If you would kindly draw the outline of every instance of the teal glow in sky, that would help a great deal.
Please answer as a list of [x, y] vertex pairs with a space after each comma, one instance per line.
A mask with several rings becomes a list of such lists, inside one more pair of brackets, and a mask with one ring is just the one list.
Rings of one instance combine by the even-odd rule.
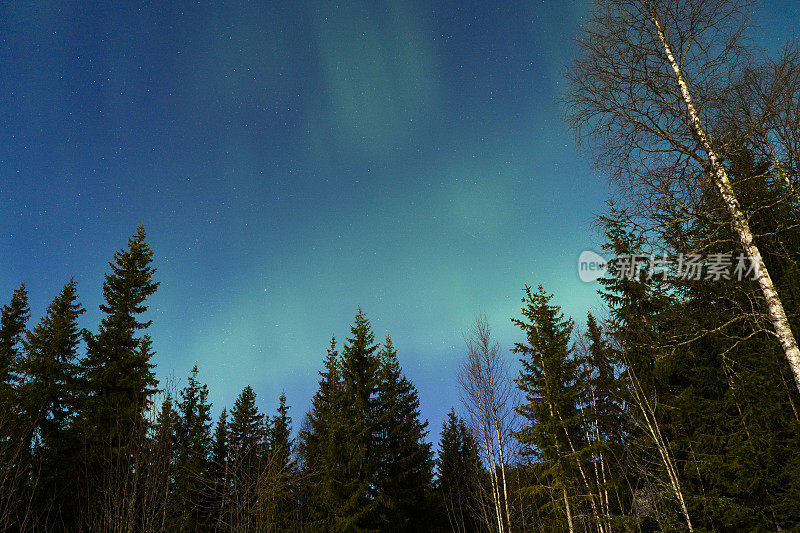
[[[599, 305], [594, 285], [580, 283], [575, 266], [580, 251], [599, 245], [590, 225], [608, 193], [606, 182], [579, 153], [557, 101], [585, 3], [577, 1], [487, 2], [323, 2], [176, 4], [166, 2], [89, 4], [16, 2], [0, 5], [0, 195], [0, 294], [4, 303], [22, 280], [29, 286], [34, 321], [70, 276], [75, 275], [86, 312], [81, 324], [93, 330], [99, 321], [102, 277], [111, 258], [141, 221], [147, 226], [161, 287], [150, 303], [159, 379], [183, 379], [197, 361], [217, 412], [250, 383], [270, 412], [285, 388], [297, 425], [308, 406], [330, 335], [343, 338], [359, 304], [365, 308], [379, 339], [390, 332], [405, 370], [419, 388], [423, 410], [436, 436], [444, 413], [459, 402], [455, 373], [463, 351], [463, 335], [478, 312], [485, 311], [505, 349], [520, 337], [508, 320], [517, 314], [523, 285], [542, 283], [580, 324], [588, 307]], [[773, 28], [768, 38], [785, 37], [798, 19], [797, 4], [787, 2], [758, 13], [758, 21]]]

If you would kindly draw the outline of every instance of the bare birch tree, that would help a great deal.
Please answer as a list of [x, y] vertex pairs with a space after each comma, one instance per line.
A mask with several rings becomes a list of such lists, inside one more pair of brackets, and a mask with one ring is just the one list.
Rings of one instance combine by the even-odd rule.
[[663, 220], [676, 197], [706, 187], [714, 190], [725, 207], [729, 225], [740, 248], [754, 261], [756, 278], [773, 333], [779, 342], [800, 390], [800, 352], [781, 300], [754, 238], [747, 214], [734, 190], [725, 165], [726, 151], [741, 143], [743, 133], [732, 135], [722, 127], [718, 119], [732, 89], [742, 77], [746, 66], [742, 35], [746, 26], [745, 7], [750, 4], [745, 0], [608, 0], [597, 4], [579, 42], [580, 54], [569, 73], [571, 89], [566, 101], [570, 109], [570, 121], [579, 133], [587, 133], [595, 149], [598, 162], [608, 167], [621, 190], [640, 210], [640, 216]]
[[37, 519], [43, 517], [35, 517], [32, 497], [37, 489], [39, 474], [37, 470], [31, 470], [29, 440], [20, 436], [29, 435], [33, 432], [33, 426], [23, 420], [5, 405], [0, 411], [0, 531], [34, 531], [37, 526]]
[[777, 58], [766, 58], [757, 65], [746, 69], [741, 78], [725, 99], [723, 120], [726, 128], [753, 139], [753, 146], [760, 158], [771, 163], [771, 171], [782, 181], [787, 198], [793, 205], [795, 209], [800, 208], [800, 189], [797, 182], [800, 172], [800, 43], [793, 42], [788, 44]]
[[173, 459], [175, 443], [170, 439], [150, 434], [150, 428], [156, 425], [156, 413], [152, 411], [135, 421], [134, 431], [126, 438], [127, 453], [115, 454], [107, 451], [99, 455], [94, 469], [87, 473], [78, 495], [82, 503], [77, 531], [101, 531], [125, 533], [134, 531], [151, 532], [168, 530], [168, 511], [171, 482], [174, 478], [175, 472]]
[[506, 464], [510, 455], [511, 433], [513, 429], [514, 407], [514, 391], [506, 363], [502, 356], [499, 345], [491, 336], [491, 330], [485, 315], [479, 315], [466, 338], [466, 358], [463, 363], [459, 377], [462, 394], [462, 401], [466, 409], [474, 433], [478, 438], [489, 474], [498, 532], [511, 531], [511, 526], [508, 486], [506, 475]]
[[632, 416], [636, 423], [651, 439], [656, 448], [667, 475], [670, 491], [680, 506], [683, 517], [690, 532], [694, 530], [680, 481], [679, 472], [668, 443], [661, 430], [656, 414], [656, 407], [653, 401], [649, 399], [625, 354], [625, 348], [620, 346], [619, 350], [624, 366], [623, 373], [631, 402], [640, 416]]

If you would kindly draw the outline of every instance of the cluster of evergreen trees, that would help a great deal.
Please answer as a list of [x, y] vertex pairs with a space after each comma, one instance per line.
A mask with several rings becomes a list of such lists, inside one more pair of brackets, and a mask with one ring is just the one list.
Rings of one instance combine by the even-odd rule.
[[627, 276], [614, 265], [600, 284], [606, 307], [599, 319], [589, 314], [582, 333], [542, 287], [523, 290], [521, 315], [511, 319], [521, 332], [512, 350], [521, 363], [514, 379], [503, 371], [504, 354], [490, 342], [488, 325], [481, 322], [479, 342], [467, 344], [466, 421], [452, 410], [445, 419], [435, 460], [415, 387], [403, 373], [390, 337], [377, 344], [369, 322], [360, 308], [340, 349], [332, 338], [310, 408], [295, 433], [284, 394], [271, 417], [258, 410], [255, 391], [249, 385], [213, 425], [207, 387], [192, 368], [186, 387], [176, 393], [159, 388], [153, 368], [146, 300], [159, 288], [143, 227], [113, 259], [103, 284], [102, 320], [94, 333], [77, 326], [83, 311], [74, 280], [67, 283], [36, 325], [30, 325], [26, 286], [22, 284], [0, 311], [0, 531], [534, 531], [538, 532], [791, 531], [800, 529], [800, 364], [795, 334], [800, 332], [800, 142], [800, 48], [788, 46], [782, 57], [757, 69], [742, 69], [740, 16], [750, 7], [738, 0], [606, 0], [595, 5], [570, 77], [573, 126], [586, 128], [620, 187], [601, 220], [609, 256], [737, 255], [742, 250], [756, 259], [756, 280], [724, 276], [680, 276], [677, 264], [644, 262]]
[[303, 486], [304, 501], [308, 510], [307, 523], [323, 530], [342, 531], [374, 530], [389, 531], [424, 530], [432, 510], [429, 508], [433, 465], [431, 446], [425, 440], [427, 422], [420, 421], [419, 402], [415, 386], [403, 375], [390, 337], [381, 348], [375, 342], [369, 323], [360, 308], [341, 354], [337, 353], [334, 338], [330, 345], [316, 395], [301, 433], [300, 457], [307, 477]]
[[147, 309], [146, 300], [158, 287], [144, 228], [140, 227], [125, 249], [116, 254], [104, 282], [103, 318], [96, 334], [79, 328], [78, 320], [83, 311], [73, 279], [64, 288], [35, 327], [28, 329], [29, 312], [25, 284], [20, 287], [1, 311], [0, 330], [0, 530], [173, 531], [422, 530], [434, 522], [433, 457], [415, 386], [404, 376], [390, 337], [380, 346], [375, 342], [370, 323], [360, 309], [340, 355], [332, 339], [317, 393], [295, 444], [286, 396], [281, 394], [277, 411], [271, 418], [258, 411], [254, 389], [246, 386], [229, 411], [224, 408], [213, 425], [207, 387], [198, 380], [198, 367], [191, 369], [186, 387], [176, 393], [159, 389], [151, 361], [150, 322], [140, 318]]
[[[453, 531], [670, 531], [792, 531], [800, 528], [800, 395], [780, 344], [765, 317], [756, 280], [711, 275], [679, 276], [677, 262], [665, 266], [644, 259], [634, 273], [617, 271], [626, 262], [612, 263], [599, 292], [606, 304], [603, 321], [590, 314], [581, 333], [542, 287], [523, 291], [521, 317], [512, 319], [524, 336], [512, 349], [522, 365], [514, 381], [518, 393], [516, 419], [507, 424], [511, 444], [505, 451], [505, 473], [496, 464], [495, 489], [478, 457], [490, 457], [501, 438], [494, 440], [481, 427], [485, 419], [473, 416], [473, 432], [453, 414], [446, 423], [442, 435], [438, 482], [441, 504]], [[734, 190], [742, 202], [794, 331], [800, 331], [800, 269], [800, 204], [773, 169], [745, 146], [725, 160]], [[706, 215], [671, 225], [656, 238], [642, 232], [641, 220], [612, 202], [601, 220], [609, 256], [648, 255], [654, 244], [670, 258], [687, 251], [703, 250], [706, 256], [737, 252], [723, 206], [710, 191], [703, 191], [697, 208]]]
[[[360, 309], [340, 350], [331, 338], [315, 397], [295, 434], [284, 394], [272, 417], [258, 411], [255, 392], [249, 385], [213, 425], [207, 387], [199, 381], [196, 365], [178, 394], [159, 389], [153, 370], [146, 301], [158, 288], [143, 227], [139, 229], [115, 256], [104, 282], [103, 318], [96, 334], [77, 327], [82, 312], [74, 280], [67, 283], [35, 326], [30, 327], [25, 285], [16, 290], [0, 315], [0, 525], [4, 530], [127, 531], [661, 531], [792, 530], [800, 525], [800, 440], [799, 395], [776, 340], [755, 316], [741, 311], [757, 299], [755, 282], [656, 275], [644, 264], [635, 276], [609, 275], [601, 281], [609, 315], [600, 322], [589, 313], [584, 333], [578, 333], [544, 289], [525, 288], [520, 318], [512, 318], [522, 336], [512, 349], [522, 363], [514, 381], [516, 420], [496, 426], [506, 432], [506, 457], [489, 472], [485, 459], [486, 433], [451, 411], [443, 424], [436, 461], [414, 386], [403, 373], [391, 337], [377, 344], [368, 319]], [[777, 199], [776, 183], [754, 157], [744, 157], [730, 166], [739, 195], [770, 207], [752, 215], [768, 262], [796, 325], [800, 243], [796, 211]], [[634, 219], [612, 204], [603, 221], [610, 254], [644, 253]], [[674, 233], [661, 244], [671, 253], [688, 245], [721, 251], [730, 245], [720, 226], [699, 222]], [[488, 379], [483, 386], [502, 387]]]
[[[629, 277], [617, 272], [613, 262], [600, 292], [609, 307], [603, 326], [589, 313], [585, 332], [579, 336], [545, 291], [525, 289], [521, 319], [514, 319], [527, 338], [513, 347], [524, 365], [515, 383], [524, 396], [517, 410], [522, 417], [516, 432], [528, 478], [515, 498], [532, 500], [540, 531], [659, 531], [682, 530], [713, 531], [786, 531], [800, 528], [800, 420], [797, 409], [800, 398], [780, 345], [758, 309], [758, 286], [753, 280], [707, 278], [684, 279], [672, 272], [653, 271], [646, 260], [636, 274]], [[751, 205], [761, 206], [749, 215], [766, 263], [773, 274], [794, 330], [799, 332], [797, 291], [800, 286], [797, 265], [800, 249], [797, 206], [787, 201], [783, 184], [746, 150], [729, 163], [735, 191]], [[732, 245], [725, 226], [707, 218], [679, 227], [673, 226], [661, 241], [662, 250], [673, 256], [686, 249], [730, 254]], [[603, 218], [609, 254], [646, 254], [636, 218], [613, 205]], [[708, 212], [721, 217], [719, 206], [708, 205]]]
[[[176, 393], [159, 389], [154, 372], [146, 302], [159, 286], [143, 227], [114, 258], [103, 284], [102, 320], [95, 333], [78, 328], [82, 309], [74, 280], [67, 282], [38, 323], [30, 327], [26, 285], [18, 287], [0, 313], [0, 529], [12, 531], [521, 531], [788, 531], [800, 528], [800, 397], [779, 343], [759, 307], [759, 288], [754, 280], [703, 276], [683, 277], [644, 261], [632, 276], [612, 269], [600, 283], [607, 310], [602, 321], [589, 314], [584, 333], [579, 333], [544, 289], [525, 288], [520, 316], [511, 320], [521, 331], [513, 350], [521, 365], [513, 381], [489, 367], [508, 354], [492, 351], [488, 329], [472, 360], [477, 412], [495, 409], [485, 417], [462, 419], [452, 410], [444, 422], [435, 461], [415, 387], [403, 373], [391, 337], [377, 344], [369, 321], [360, 309], [341, 348], [331, 339], [316, 392], [296, 434], [284, 394], [272, 417], [258, 411], [255, 392], [249, 385], [213, 425], [207, 387], [194, 367], [184, 388]], [[795, 332], [800, 330], [800, 207], [765, 161], [744, 146], [726, 160], [733, 189], [748, 208], [749, 220]], [[723, 209], [713, 194], [702, 193], [698, 204], [705, 216], [670, 225], [658, 238], [659, 249], [671, 257], [689, 249], [722, 254], [735, 250]], [[602, 220], [609, 255], [646, 254], [654, 239], [642, 235], [637, 218], [612, 203]], [[493, 398], [512, 400], [516, 419], [499, 422]], [[517, 395], [493, 394], [508, 385]]]
[[186, 386], [176, 393], [159, 388], [153, 368], [146, 300], [159, 288], [142, 226], [111, 262], [103, 284], [102, 320], [94, 333], [78, 327], [82, 308], [74, 279], [66, 284], [36, 325], [31, 325], [25, 284], [19, 287], [0, 311], [0, 531], [407, 531], [510, 532], [795, 531], [800, 529], [800, 358], [795, 335], [800, 331], [800, 48], [790, 44], [777, 60], [765, 59], [759, 68], [744, 68], [742, 34], [748, 3], [740, 0], [604, 0], [593, 8], [569, 77], [572, 125], [589, 133], [600, 163], [609, 169], [619, 187], [601, 222], [609, 256], [735, 256], [742, 251], [754, 258], [756, 280], [725, 276], [679, 275], [677, 263], [643, 262], [628, 274], [613, 264], [599, 291], [607, 306], [599, 320], [590, 314], [581, 333], [542, 287], [523, 290], [521, 315], [511, 319], [521, 332], [511, 351], [519, 358], [519, 371], [512, 381], [483, 321], [476, 342], [468, 342], [464, 400], [466, 421], [451, 410], [444, 423], [435, 460], [415, 387], [403, 373], [390, 337], [377, 344], [369, 321], [360, 309], [340, 350], [332, 338], [311, 406], [295, 433], [284, 394], [271, 417], [258, 410], [255, 391], [248, 385], [213, 425], [207, 387], [192, 368]]

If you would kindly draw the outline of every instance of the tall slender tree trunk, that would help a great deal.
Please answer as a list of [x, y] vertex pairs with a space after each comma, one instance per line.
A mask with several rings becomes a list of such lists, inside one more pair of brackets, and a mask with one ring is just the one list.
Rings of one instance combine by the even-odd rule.
[[602, 477], [601, 479], [603, 486], [602, 494], [604, 495], [604, 503], [605, 515], [608, 522], [606, 527], [607, 533], [612, 533], [611, 516], [611, 508], [609, 502], [609, 498], [608, 494], [606, 473], [605, 458], [602, 451], [599, 456], [600, 463], [601, 467], [601, 473]]
[[[487, 466], [489, 470], [492, 493], [499, 533], [504, 533], [504, 523], [502, 517], [500, 494], [496, 474], [496, 469], [493, 445], [493, 440], [487, 427], [487, 423], [484, 414], [484, 402], [479, 399], [479, 411], [481, 420], [481, 424], [484, 441], [486, 460], [487, 458]], [[478, 390], [480, 395], [481, 389], [479, 385]]]
[[[594, 495], [591, 489], [586, 475], [582, 466], [579, 457], [576, 462], [580, 475], [589, 497], [590, 504], [594, 518], [600, 529], [600, 533], [604, 533], [598, 513]], [[567, 427], [560, 410], [558, 409], [548, 400], [548, 407], [552, 420], [557, 418], [564, 432], [567, 443], [573, 456], [577, 457], [577, 452]], [[544, 360], [540, 357], [540, 363], [542, 370], [543, 377], [547, 382], [547, 373], [545, 370]], [[559, 455], [563, 455], [557, 440], [556, 445]]]
[[488, 324], [484, 316], [480, 315], [476, 320], [474, 333], [466, 337], [467, 355], [459, 380], [468, 398], [464, 400], [471, 412], [476, 431], [480, 431], [482, 435], [486, 461], [489, 472], [498, 530], [502, 533], [511, 530], [511, 518], [509, 505], [508, 486], [505, 468], [506, 457], [505, 442], [507, 420], [504, 407], [509, 399], [505, 373], [498, 343], [492, 343]]
[[769, 141], [765, 141], [769, 150], [773, 165], [778, 172], [788, 191], [795, 203], [795, 208], [800, 208], [800, 195], [778, 159], [772, 146]]
[[693, 527], [683, 494], [677, 470], [670, 454], [667, 444], [660, 431], [654, 410], [647, 399], [640, 384], [623, 352], [624, 363], [627, 368], [627, 373], [634, 395], [635, 402], [643, 415], [646, 428], [654, 442], [664, 465], [674, 494], [680, 506], [689, 531], [693, 533]]
[[494, 385], [491, 373], [491, 367], [487, 359], [488, 384], [491, 406], [491, 413], [493, 417], [497, 441], [501, 475], [502, 479], [503, 497], [506, 522], [510, 531], [511, 527], [511, 522], [508, 501], [508, 495], [505, 468], [505, 463], [503, 449], [503, 439], [501, 437], [499, 416], [498, 415], [498, 407], [495, 398], [494, 389]]
[[[574, 529], [571, 510], [566, 485], [563, 488], [563, 497], [565, 504], [565, 510], [567, 517], [569, 532], [574, 533]], [[548, 391], [550, 388], [547, 383], [548, 375], [545, 369], [544, 361], [541, 355], [543, 352], [542, 348], [537, 342], [537, 347], [539, 351], [539, 360], [545, 382], [545, 387]], [[550, 417], [553, 421], [556, 419], [556, 409], [548, 396], [546, 400]], [[563, 455], [557, 436], [555, 442], [556, 452], [560, 461]], [[563, 423], [563, 420], [559, 413], [558, 418], [568, 437], [568, 433]], [[562, 471], [564, 483], [568, 477], [566, 471]], [[538, 326], [534, 324], [537, 334], [537, 338], [540, 339]]]
[[[604, 528], [606, 533], [612, 533], [610, 506], [609, 504], [605, 466], [605, 460], [602, 449], [594, 455], [594, 460], [595, 476], [597, 481], [598, 495], [601, 507], [601, 511], [605, 518], [605, 523]], [[597, 400], [593, 387], [590, 392], [590, 400], [594, 415], [594, 442], [601, 443], [600, 425], [597, 413]], [[587, 428], [587, 442], [591, 442], [590, 430]], [[600, 466], [598, 471], [598, 461]]]
[[[565, 504], [565, 510], [567, 517], [568, 525], [570, 533], [573, 533], [574, 529], [573, 525], [571, 509], [569, 501], [566, 483], [563, 488], [563, 497]], [[551, 419], [555, 420], [556, 417], [554, 405], [547, 399], [547, 404]], [[555, 442], [556, 451], [560, 462], [564, 455], [562, 451], [557, 436]], [[565, 483], [568, 478], [566, 470], [562, 468], [562, 482]]]
[[[593, 515], [598, 526], [600, 533], [604, 533], [601, 521], [598, 512], [594, 494], [591, 488], [583, 467], [581, 464], [580, 459], [576, 459], [576, 461], [581, 478], [589, 496], [589, 500]], [[577, 451], [561, 414], [560, 410], [557, 410], [557, 415], [562, 427], [572, 455], [577, 457]]]
[[796, 421], [800, 422], [800, 418], [798, 415], [798, 411], [793, 400], [790, 388], [788, 386], [782, 374], [781, 375], [781, 379], [783, 387], [787, 394], [788, 399], [794, 415]]
[[566, 487], [563, 487], [563, 497], [565, 505], [566, 512], [569, 532], [574, 533], [574, 528], [571, 511], [568, 495]]
[[[594, 478], [599, 504], [599, 513], [595, 512], [598, 530], [601, 533], [611, 532], [607, 502], [604, 498], [604, 492], [602, 486], [605, 482], [605, 478], [604, 471], [601, 476], [602, 456], [602, 452], [592, 452], [592, 464], [595, 476]], [[600, 441], [597, 418], [593, 421], [594, 435], [592, 435], [592, 428], [585, 414], [583, 406], [581, 406], [581, 411], [587, 427], [584, 434], [586, 439], [587, 445], [591, 446], [594, 443], [599, 443]], [[596, 403], [592, 392], [591, 406], [596, 410]]]
[[707, 156], [710, 168], [709, 176], [720, 194], [731, 217], [732, 225], [745, 252], [755, 263], [757, 280], [767, 307], [769, 317], [773, 325], [774, 331], [781, 345], [794, 376], [796, 386], [800, 391], [800, 349], [790, 327], [783, 305], [757, 246], [754, 241], [752, 232], [729, 180], [726, 170], [712, 146], [704, 129], [692, 97], [685, 80], [682, 68], [675, 58], [669, 43], [666, 38], [660, 22], [654, 15], [652, 19], [667, 59], [672, 68], [684, 102], [686, 106], [690, 126]]
[[482, 489], [479, 493], [481, 498], [480, 505], [481, 511], [488, 529], [490, 529], [491, 524], [491, 520], [489, 518], [487, 511], [487, 507], [484, 503], [484, 492]]

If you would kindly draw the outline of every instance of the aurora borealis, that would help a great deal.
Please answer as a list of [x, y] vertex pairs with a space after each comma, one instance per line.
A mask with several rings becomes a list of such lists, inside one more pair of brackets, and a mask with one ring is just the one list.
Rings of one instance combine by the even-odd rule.
[[[580, 283], [575, 267], [579, 253], [600, 244], [591, 224], [609, 192], [605, 177], [593, 168], [563, 121], [561, 73], [573, 53], [572, 41], [586, 6], [581, 2], [342, 2], [180, 4], [168, 2], [127, 4], [9, 3], [0, 6], [0, 173], [0, 296], [4, 304], [20, 281], [28, 284], [34, 323], [70, 276], [75, 276], [86, 312], [80, 325], [97, 328], [103, 271], [141, 221], [146, 225], [161, 285], [149, 307], [158, 375], [162, 383], [183, 380], [196, 360], [216, 411], [231, 402], [244, 385], [251, 384], [268, 412], [285, 388], [297, 426], [306, 408], [331, 334], [342, 340], [359, 304], [365, 309], [379, 338], [390, 332], [406, 374], [416, 383], [434, 436], [444, 413], [459, 402], [455, 374], [463, 349], [462, 335], [478, 312], [485, 312], [505, 350], [519, 337], [508, 320], [518, 312], [522, 286], [542, 283], [580, 326], [587, 308], [599, 305], [594, 285]], [[775, 27], [766, 37], [782, 43], [800, 14], [796, 4], [786, 1], [755, 12], [756, 23]]]

